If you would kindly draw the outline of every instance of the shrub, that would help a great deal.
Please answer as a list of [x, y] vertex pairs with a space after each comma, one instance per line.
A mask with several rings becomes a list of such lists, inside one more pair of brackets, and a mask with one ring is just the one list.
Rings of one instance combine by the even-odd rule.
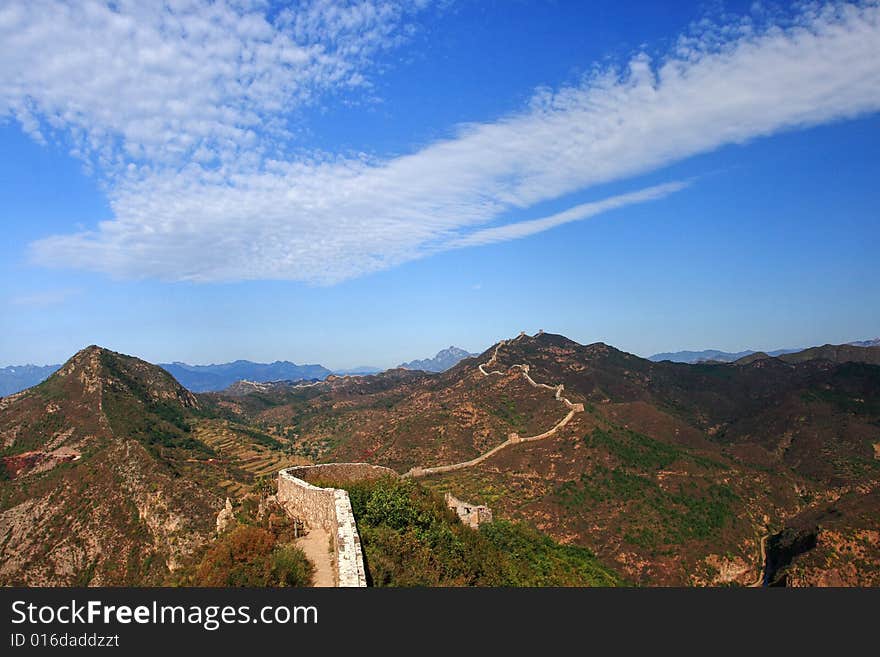
[[249, 586], [256, 587], [279, 586], [308, 586], [311, 582], [313, 568], [301, 550], [289, 544], [276, 545], [276, 535], [264, 529], [248, 525], [243, 525], [220, 537], [207, 552], [196, 570], [193, 583], [198, 586]]
[[599, 564], [594, 555], [584, 548], [559, 545], [543, 534], [519, 524], [501, 521], [484, 525], [477, 531], [463, 525], [438, 495], [412, 480], [386, 479], [352, 484], [348, 488], [363, 547], [369, 582], [375, 586], [478, 586], [613, 585], [619, 581], [613, 573]]

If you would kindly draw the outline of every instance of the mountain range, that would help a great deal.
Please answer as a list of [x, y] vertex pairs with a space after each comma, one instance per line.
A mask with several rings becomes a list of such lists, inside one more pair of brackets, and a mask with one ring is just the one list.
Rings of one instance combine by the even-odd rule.
[[462, 360], [477, 355], [454, 346], [451, 346], [438, 352], [433, 358], [420, 360], [415, 360], [401, 364], [397, 367], [404, 369], [438, 373], [446, 371]]
[[0, 368], [0, 397], [6, 396], [36, 385], [44, 380], [60, 368], [60, 365], [54, 365], [38, 366], [29, 364], [27, 365], [11, 366]]
[[[765, 354], [771, 356], [779, 356], [802, 351], [805, 348], [786, 348], [766, 352], [753, 350], [746, 350], [738, 352], [729, 352], [713, 349], [698, 351], [684, 351], [657, 353], [648, 357], [651, 361], [659, 362], [665, 360], [674, 362], [695, 363], [707, 361], [732, 362], [757, 353]], [[880, 346], [880, 337], [871, 340], [855, 341], [846, 344], [862, 347], [873, 347]]]
[[[92, 346], [80, 352], [42, 384], [0, 401], [0, 584], [197, 584], [198, 574], [227, 552], [214, 522], [227, 496], [240, 516], [271, 530], [282, 521], [268, 506], [265, 478], [294, 463], [363, 461], [409, 474], [407, 495], [428, 501], [444, 494], [490, 507], [501, 532], [511, 522], [532, 528], [527, 543], [506, 546], [507, 553], [560, 543], [594, 554], [602, 581], [649, 585], [880, 585], [880, 347], [826, 346], [778, 357], [756, 354], [732, 363], [653, 362], [600, 343], [582, 345], [557, 334], [507, 339], [439, 374], [395, 369], [368, 377], [332, 377], [306, 386], [292, 382], [195, 395], [165, 371], [141, 360]], [[402, 534], [367, 569], [390, 569], [400, 549], [419, 544], [418, 516], [397, 515]], [[417, 556], [424, 572], [445, 572], [453, 563], [436, 561], [436, 545]], [[391, 540], [388, 527], [363, 539], [375, 560], [376, 540]]]
[[[276, 361], [272, 363], [258, 363], [246, 360], [238, 360], [233, 362], [207, 365], [191, 365], [182, 362], [160, 363], [161, 367], [170, 373], [185, 387], [194, 392], [222, 391], [238, 381], [248, 381], [260, 383], [324, 379], [330, 374], [360, 376], [372, 375], [382, 372], [381, 368], [366, 366], [337, 370], [331, 370], [318, 364], [298, 365], [289, 361]], [[0, 397], [10, 395], [40, 383], [60, 368], [60, 364], [41, 366], [30, 365], [0, 367]], [[731, 362], [756, 354], [779, 356], [803, 350], [790, 348], [764, 352], [749, 350], [738, 352], [727, 352], [719, 350], [687, 351], [660, 353], [650, 356], [649, 360], [657, 362], [665, 360], [674, 362], [695, 363], [708, 361]], [[399, 368], [429, 372], [440, 373], [456, 365], [459, 361], [477, 355], [454, 346], [439, 351], [433, 358], [412, 361], [400, 364]], [[870, 340], [851, 342], [846, 344], [863, 347], [880, 346], [880, 337]]]
[[[194, 392], [220, 391], [240, 380], [263, 382], [282, 380], [303, 380], [322, 379], [333, 372], [320, 365], [300, 365], [287, 361], [278, 361], [266, 364], [243, 360], [228, 363], [205, 365], [191, 365], [180, 362], [158, 364], [186, 388]], [[0, 369], [0, 396], [10, 395], [40, 383], [61, 367], [61, 365], [27, 366], [11, 366]]]
[[[221, 391], [239, 381], [250, 381], [260, 383], [279, 381], [288, 381], [325, 379], [329, 374], [361, 376], [382, 372], [380, 368], [366, 366], [337, 370], [332, 370], [317, 364], [298, 365], [289, 361], [276, 361], [272, 363], [256, 363], [245, 359], [227, 363], [204, 365], [191, 365], [182, 362], [160, 363], [160, 367], [171, 373], [180, 384], [194, 392]], [[0, 367], [0, 397], [10, 395], [40, 383], [60, 368], [60, 364], [41, 366], [29, 365]], [[415, 360], [399, 366], [408, 369], [419, 369], [432, 372], [441, 372], [456, 364], [459, 360], [474, 355], [455, 347], [439, 351], [433, 359]]]
[[268, 382], [273, 381], [288, 380], [292, 381], [322, 379], [331, 374], [331, 370], [317, 364], [300, 365], [287, 361], [277, 361], [267, 364], [253, 362], [245, 360], [238, 360], [230, 363], [206, 365], [190, 365], [179, 362], [159, 365], [170, 373], [185, 387], [194, 392], [220, 391], [238, 381]]

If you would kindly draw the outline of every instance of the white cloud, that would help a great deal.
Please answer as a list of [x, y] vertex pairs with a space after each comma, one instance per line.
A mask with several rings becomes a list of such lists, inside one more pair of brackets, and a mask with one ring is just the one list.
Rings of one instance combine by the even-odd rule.
[[654, 186], [637, 191], [606, 198], [601, 201], [580, 204], [561, 212], [542, 218], [518, 222], [479, 230], [448, 242], [444, 247], [453, 248], [480, 246], [523, 238], [564, 224], [583, 220], [611, 210], [621, 208], [628, 205], [661, 199], [688, 186], [688, 182], [677, 181]]
[[297, 13], [287, 9], [270, 19], [265, 14], [267, 2], [240, 0], [177, 0], [170, 2], [75, 0], [10, 0], [0, 4], [0, 116], [14, 116], [28, 133], [42, 141], [48, 131], [69, 131], [74, 154], [92, 160], [105, 171], [133, 162], [146, 165], [180, 165], [192, 160], [213, 164], [254, 163], [272, 149], [273, 141], [288, 134], [284, 114], [314, 100], [320, 93], [367, 84], [362, 73], [376, 53], [398, 43], [404, 36], [407, 18], [422, 2], [307, 0], [298, 4]]
[[[537, 93], [528, 108], [494, 122], [460, 126], [453, 137], [393, 159], [273, 159], [236, 141], [238, 153], [253, 155], [254, 165], [209, 170], [194, 163], [180, 170], [159, 167], [118, 180], [110, 192], [115, 218], [91, 231], [48, 238], [32, 245], [35, 260], [107, 272], [119, 276], [209, 281], [270, 278], [332, 283], [447, 249], [520, 237], [623, 204], [658, 198], [679, 189], [681, 182], [643, 190], [531, 222], [485, 228], [491, 222], [503, 222], [508, 211], [525, 209], [576, 191], [643, 173], [695, 154], [785, 130], [852, 117], [880, 109], [880, 4], [810, 6], [781, 23], [757, 25], [744, 19], [724, 25], [707, 25], [678, 41], [670, 55], [655, 61], [640, 53], [622, 70], [601, 70], [576, 86]], [[303, 20], [291, 33], [301, 40], [359, 19], [332, 16], [319, 21]], [[358, 47], [340, 46], [336, 50], [346, 57]], [[196, 120], [184, 109], [181, 121]], [[57, 105], [64, 107], [64, 94], [59, 92]]]

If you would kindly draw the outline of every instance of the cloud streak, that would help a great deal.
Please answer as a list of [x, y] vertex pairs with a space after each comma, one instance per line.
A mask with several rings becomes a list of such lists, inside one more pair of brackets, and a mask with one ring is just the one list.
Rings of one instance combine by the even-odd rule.
[[546, 217], [478, 230], [466, 236], [448, 242], [445, 246], [449, 248], [459, 248], [486, 245], [524, 238], [568, 223], [584, 220], [605, 212], [631, 205], [664, 198], [689, 186], [688, 182], [677, 181], [649, 187], [635, 192], [609, 197], [601, 201], [580, 204], [561, 212]]
[[[115, 180], [109, 194], [115, 218], [90, 231], [50, 237], [32, 244], [34, 260], [106, 272], [115, 276], [204, 281], [282, 279], [331, 284], [450, 249], [516, 239], [627, 204], [657, 199], [681, 189], [684, 183], [672, 183], [576, 207], [551, 217], [504, 225], [505, 216], [590, 187], [646, 173], [695, 154], [788, 130], [854, 117], [880, 109], [880, 6], [875, 2], [808, 7], [772, 24], [744, 19], [722, 25], [705, 25], [680, 38], [671, 51], [658, 59], [639, 53], [623, 67], [598, 70], [575, 86], [536, 92], [529, 106], [496, 121], [459, 126], [451, 137], [398, 157], [383, 159], [333, 157], [286, 159], [237, 141], [231, 150], [251, 156], [239, 164], [212, 168], [191, 159], [186, 167], [151, 166]], [[334, 51], [348, 54], [344, 34]], [[281, 121], [269, 102], [261, 111]]]

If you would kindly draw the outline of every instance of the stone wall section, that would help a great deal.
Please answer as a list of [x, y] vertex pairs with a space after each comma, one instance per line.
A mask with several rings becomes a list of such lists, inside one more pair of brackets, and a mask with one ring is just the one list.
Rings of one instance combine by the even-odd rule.
[[334, 562], [336, 566], [335, 581], [337, 587], [366, 587], [366, 574], [360, 541], [348, 493], [343, 489], [317, 487], [298, 477], [293, 473], [308, 474], [301, 472], [315, 466], [307, 466], [280, 470], [277, 481], [278, 489], [276, 499], [289, 515], [304, 521], [308, 526], [324, 528], [334, 539]]
[[[336, 568], [336, 585], [346, 587], [366, 587], [365, 568], [360, 540], [347, 491], [331, 486], [377, 479], [387, 476], [419, 477], [473, 467], [510, 445], [549, 438], [571, 421], [575, 414], [584, 411], [584, 404], [572, 402], [563, 396], [564, 386], [539, 383], [530, 377], [529, 364], [516, 364], [503, 371], [485, 369], [496, 364], [499, 349], [510, 341], [502, 340], [496, 347], [488, 361], [477, 367], [482, 376], [504, 375], [515, 369], [519, 370], [530, 385], [554, 391], [554, 399], [569, 409], [568, 413], [549, 430], [534, 436], [522, 437], [512, 432], [503, 443], [469, 461], [449, 465], [426, 468], [415, 467], [401, 476], [391, 469], [366, 463], [334, 463], [286, 468], [279, 472], [277, 500], [289, 515], [304, 521], [309, 526], [324, 528], [334, 539], [334, 553]], [[463, 523], [475, 528], [482, 522], [491, 522], [492, 514], [488, 507], [466, 503], [447, 493], [446, 498], [447, 506], [456, 511]], [[524, 331], [513, 341], [526, 337]], [[314, 484], [329, 484], [331, 487], [321, 487]]]
[[[507, 371], [485, 369], [496, 364], [499, 350], [510, 341], [502, 340], [496, 346], [490, 359], [485, 363], [479, 365], [478, 370], [483, 376], [504, 375], [513, 370], [520, 370], [523, 376], [530, 385], [554, 391], [554, 399], [562, 403], [570, 411], [550, 429], [540, 434], [533, 436], [522, 437], [515, 433], [509, 434], [508, 439], [499, 445], [471, 460], [454, 464], [426, 468], [416, 467], [409, 470], [403, 477], [422, 477], [430, 475], [454, 471], [474, 466], [484, 461], [503, 449], [516, 444], [546, 439], [552, 436], [560, 429], [567, 425], [576, 414], [584, 411], [584, 405], [580, 403], [573, 403], [568, 399], [562, 396], [564, 389], [563, 384], [551, 385], [536, 382], [530, 375], [530, 366], [526, 364], [516, 364], [509, 367]], [[514, 341], [523, 338], [526, 334], [522, 332]]]

